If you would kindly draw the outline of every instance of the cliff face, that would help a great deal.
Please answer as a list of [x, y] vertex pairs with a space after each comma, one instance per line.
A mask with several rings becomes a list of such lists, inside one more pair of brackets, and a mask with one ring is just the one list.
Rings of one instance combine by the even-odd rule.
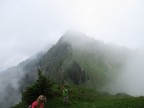
[[[60, 40], [45, 53], [39, 55], [39, 56], [32, 59], [29, 59], [21, 63], [12, 70], [11, 69], [7, 70], [8, 74], [11, 70], [14, 75], [18, 74], [18, 75], [11, 78], [14, 79], [14, 77], [20, 78], [17, 81], [17, 85], [16, 89], [11, 89], [16, 95], [17, 93], [17, 97], [20, 97], [20, 91], [24, 89], [26, 86], [30, 85], [36, 80], [37, 76], [37, 69], [40, 68], [46, 76], [53, 80], [54, 80], [59, 83], [63, 83], [77, 85], [94, 88], [97, 89], [103, 89], [107, 83], [108, 83], [114, 80], [112, 79], [117, 76], [121, 71], [126, 61], [129, 54], [129, 50], [125, 48], [104, 44], [103, 42], [92, 39], [88, 37], [81, 33], [73, 32], [66, 32], [60, 39]], [[11, 76], [6, 75], [6, 78], [9, 78]]]
[[36, 73], [38, 68], [41, 68], [45, 74], [46, 75], [51, 79], [54, 80], [59, 83], [67, 82], [69, 84], [81, 85], [94, 88], [100, 88], [104, 86], [105, 86], [110, 80], [111, 82], [113, 77], [110, 76], [116, 76], [118, 75], [127, 59], [129, 52], [129, 50], [125, 48], [104, 44], [103, 42], [92, 39], [81, 33], [73, 32], [66, 32], [60, 39], [57, 43], [53, 46], [44, 54], [38, 59], [30, 61], [27, 65], [24, 66], [24, 70], [26, 71], [26, 75], [23, 77], [23, 81], [21, 82], [22, 88], [26, 85], [27, 85], [28, 81], [32, 82], [36, 77]]

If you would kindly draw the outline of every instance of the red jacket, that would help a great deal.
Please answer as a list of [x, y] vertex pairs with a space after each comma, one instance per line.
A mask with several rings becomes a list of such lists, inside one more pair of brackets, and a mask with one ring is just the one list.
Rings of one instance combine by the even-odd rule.
[[[32, 108], [36, 108], [37, 104], [38, 104], [37, 101], [34, 101], [32, 104]], [[40, 108], [44, 108], [44, 103], [41, 103]]]

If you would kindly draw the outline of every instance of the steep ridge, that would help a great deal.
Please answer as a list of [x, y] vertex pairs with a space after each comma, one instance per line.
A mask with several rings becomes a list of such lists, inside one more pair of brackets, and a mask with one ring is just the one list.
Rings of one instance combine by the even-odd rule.
[[[37, 68], [41, 68], [44, 72], [50, 79], [54, 80], [59, 83], [65, 83], [69, 84], [80, 85], [95, 88], [97, 89], [102, 88], [108, 83], [112, 80], [113, 76], [117, 76], [121, 70], [125, 63], [129, 54], [129, 50], [125, 48], [116, 46], [113, 46], [108, 44], [104, 44], [103, 42], [92, 39], [81, 33], [77, 32], [73, 32], [69, 31], [71, 32], [66, 32], [55, 45], [42, 56], [38, 60], [29, 62], [24, 68], [25, 72], [26, 70], [26, 75], [23, 79], [23, 81], [35, 80], [36, 76], [35, 77]], [[24, 83], [22, 87], [22, 89], [26, 83]], [[28, 79], [29, 77], [29, 80], [25, 80]]]
[[[17, 85], [16, 89], [11, 89], [11, 92], [18, 95], [15, 97], [20, 97], [20, 91], [25, 89], [26, 86], [30, 85], [36, 80], [37, 76], [37, 69], [40, 68], [46, 76], [55, 81], [59, 83], [63, 83], [72, 85], [83, 86], [100, 90], [106, 89], [107, 84], [111, 82], [115, 78], [118, 76], [127, 60], [130, 50], [126, 48], [112, 45], [103, 43], [103, 42], [96, 40], [93, 39], [88, 37], [84, 34], [77, 32], [68, 31], [62, 36], [58, 42], [54, 45], [45, 53], [41, 54], [34, 58], [28, 59], [17, 66], [12, 68], [14, 69], [13, 70], [9, 69], [4, 73], [13, 71], [14, 75], [13, 79], [17, 77], [19, 77], [19, 78], [16, 83]], [[11, 76], [6, 75], [6, 78], [9, 78]], [[14, 99], [12, 103], [17, 102]], [[17, 75], [14, 74], [17, 73]]]

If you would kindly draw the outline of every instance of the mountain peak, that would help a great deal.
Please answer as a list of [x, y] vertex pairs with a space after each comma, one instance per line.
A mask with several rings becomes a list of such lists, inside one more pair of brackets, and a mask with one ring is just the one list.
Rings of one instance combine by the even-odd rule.
[[67, 41], [80, 39], [86, 37], [86, 35], [80, 32], [70, 30], [64, 33], [64, 34], [60, 39], [60, 41]]
[[93, 39], [94, 38], [89, 37], [83, 33], [76, 31], [70, 30], [66, 32], [60, 39], [58, 43], [62, 43], [65, 42], [71, 44], [72, 46], [76, 46], [77, 47], [83, 45], [81, 46], [86, 45], [90, 43], [94, 43], [97, 41]]

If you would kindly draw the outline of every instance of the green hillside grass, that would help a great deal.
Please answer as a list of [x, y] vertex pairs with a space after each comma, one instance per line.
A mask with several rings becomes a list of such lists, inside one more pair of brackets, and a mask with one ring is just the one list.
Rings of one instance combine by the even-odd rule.
[[[71, 105], [67, 107], [64, 107], [63, 102], [63, 97], [61, 96], [57, 96], [53, 98], [48, 98], [48, 100], [45, 104], [45, 107], [43, 108], [143, 108], [144, 106], [144, 97], [134, 97], [128, 96], [128, 97], [114, 96], [104, 93], [100, 93], [90, 89], [81, 88], [77, 88], [73, 87], [74, 88], [68, 88], [68, 89], [70, 93], [70, 99]], [[21, 102], [14, 107], [11, 108], [26, 108], [26, 106], [25, 104]], [[58, 91], [61, 92], [61, 90]]]
[[100, 57], [99, 55], [95, 55], [92, 53], [93, 54], [87, 53], [83, 53], [79, 51], [75, 51], [73, 55], [74, 55], [74, 60], [82, 67], [80, 68], [86, 69], [84, 70], [88, 73], [89, 77], [90, 80], [92, 85], [94, 86], [92, 87], [97, 87], [102, 86], [106, 83], [108, 79], [107, 78], [109, 77], [106, 77], [110, 74], [110, 70], [106, 64], [105, 65], [104, 58]]
[[[81, 43], [73, 45], [74, 43], [69, 42], [69, 41], [68, 37], [62, 37], [58, 42], [37, 60], [37, 62], [31, 62], [27, 63], [27, 64], [24, 69], [25, 69], [26, 73], [23, 77], [24, 80], [20, 81], [20, 88], [24, 89], [25, 87], [35, 81], [36, 77], [35, 78], [35, 73], [36, 69], [40, 67], [50, 79], [55, 81], [59, 83], [63, 83], [64, 81], [71, 85], [76, 85], [85, 86], [98, 89], [102, 88], [103, 89], [114, 77], [112, 76], [118, 76], [119, 70], [121, 68], [121, 64], [123, 64], [123, 61], [115, 59], [119, 57], [119, 56], [116, 52], [116, 51], [109, 48], [105, 45], [104, 44], [100, 44], [96, 41], [89, 39], [91, 41], [85, 43], [85, 41]], [[112, 56], [116, 57], [113, 60]], [[85, 73], [83, 75], [83, 71], [84, 69]], [[78, 66], [74, 66], [75, 63]], [[105, 53], [105, 49], [106, 51], [108, 53]], [[88, 40], [86, 39], [88, 38], [84, 39], [84, 40]], [[77, 71], [74, 70], [78, 69], [77, 70]]]
[[[41, 70], [39, 68], [38, 71], [38, 76], [39, 76], [36, 82], [32, 85], [26, 88], [25, 91], [22, 92], [22, 101], [16, 105], [10, 108], [27, 108], [36, 98], [36, 97], [43, 93], [47, 97], [47, 101], [44, 108], [143, 108], [144, 106], [144, 97], [133, 97], [123, 93], [121, 93], [114, 95], [110, 95], [109, 93], [103, 92], [99, 92], [93, 89], [90, 89], [78, 86], [64, 86], [68, 89], [69, 93], [70, 106], [65, 107], [63, 103], [63, 101], [61, 85], [58, 84], [50, 80], [45, 76], [43, 75]], [[35, 98], [33, 98], [34, 96]]]

